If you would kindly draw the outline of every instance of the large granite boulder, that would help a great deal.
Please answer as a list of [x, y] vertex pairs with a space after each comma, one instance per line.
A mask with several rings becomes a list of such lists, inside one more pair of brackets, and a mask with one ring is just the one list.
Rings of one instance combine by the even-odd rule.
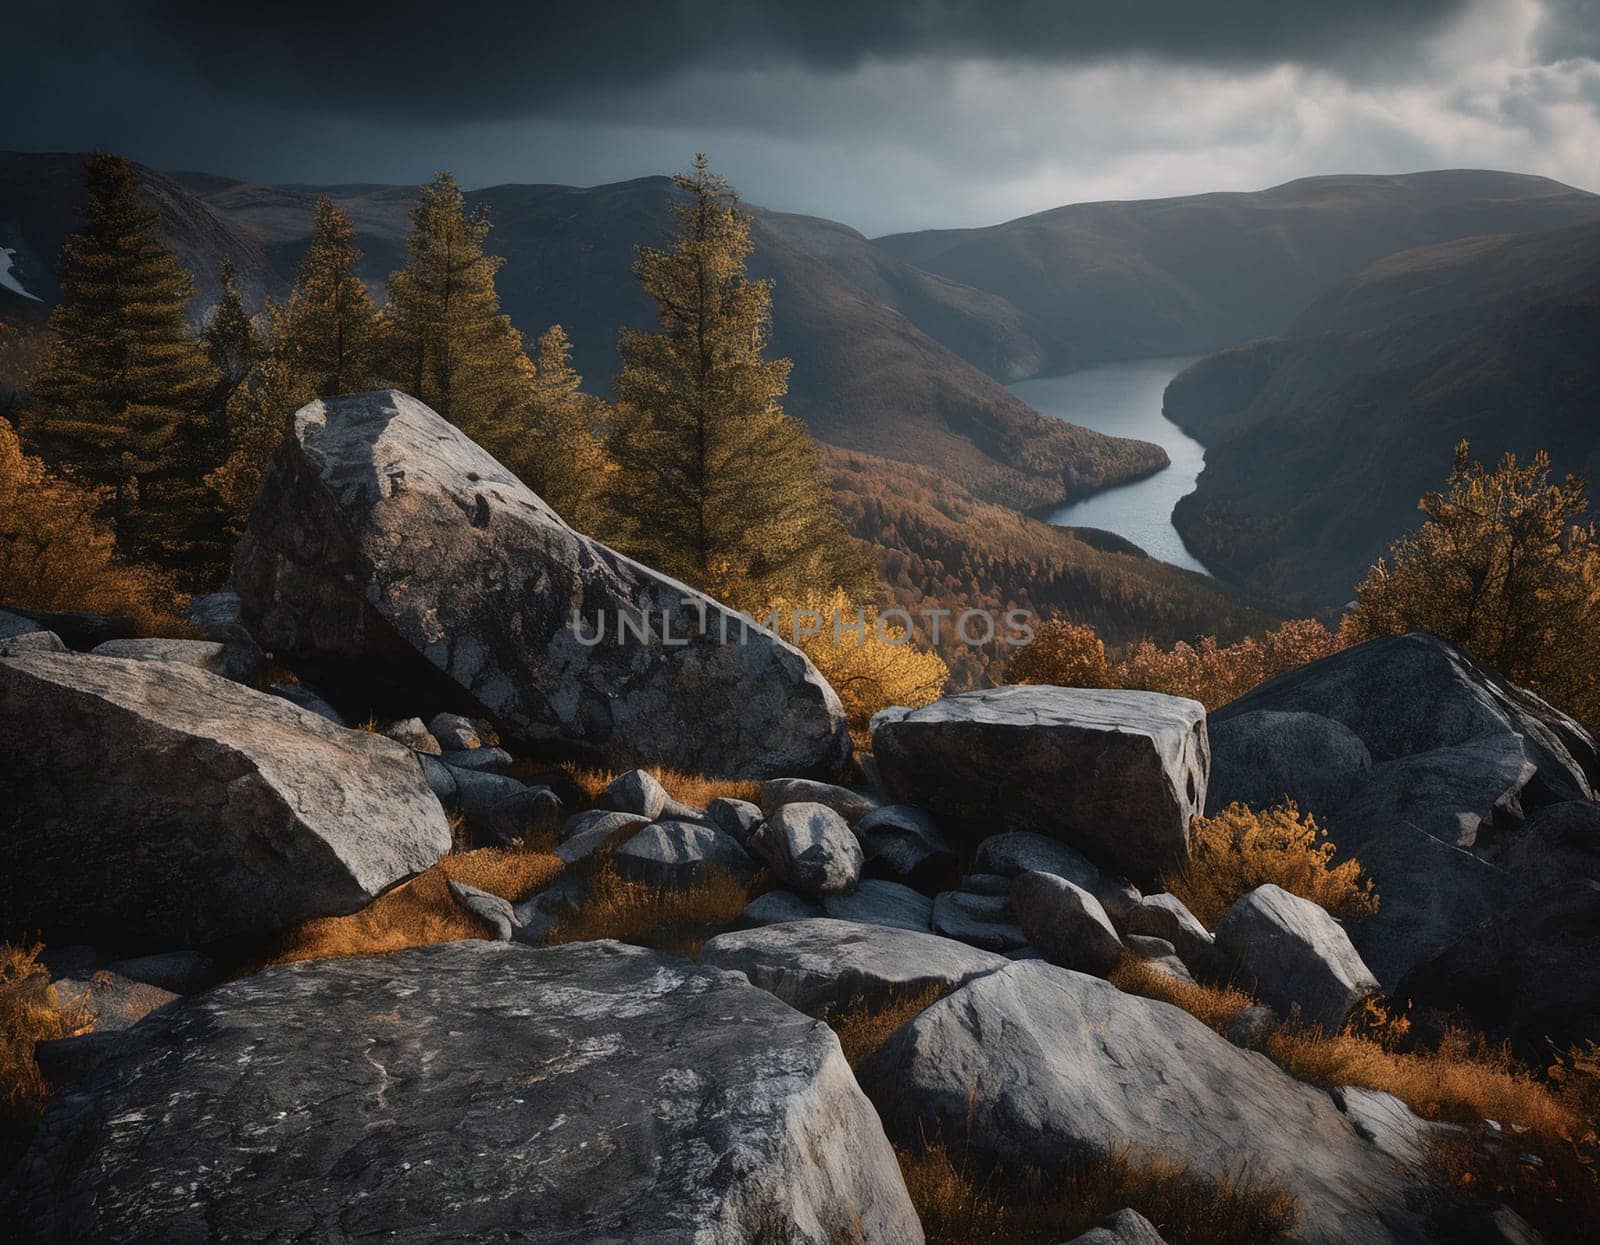
[[668, 820], [645, 826], [614, 848], [611, 862], [623, 877], [662, 887], [687, 887], [704, 881], [718, 871], [749, 877], [759, 872], [759, 863], [730, 836], [713, 827]]
[[393, 390], [314, 401], [295, 414], [292, 431], [267, 470], [234, 566], [245, 622], [264, 646], [293, 663], [383, 685], [398, 681], [416, 689], [418, 701], [490, 718], [511, 739], [573, 745], [612, 768], [651, 762], [716, 775], [833, 777], [850, 756], [846, 720], [836, 695], [802, 653], [705, 596], [577, 533], [490, 455], [420, 402]]
[[1056, 964], [1098, 976], [1110, 977], [1126, 951], [1101, 903], [1088, 891], [1057, 874], [1032, 871], [1020, 874], [1011, 882], [1010, 897], [1017, 921], [1033, 947]]
[[767, 861], [778, 880], [812, 900], [852, 890], [859, 882], [864, 859], [860, 844], [840, 815], [823, 804], [804, 802], [781, 805], [753, 836], [752, 847]]
[[1580, 879], [1600, 880], [1600, 805], [1589, 801], [1568, 801], [1547, 806], [1530, 813], [1523, 828], [1510, 838], [1497, 858], [1497, 863], [1533, 891], [1542, 891]]
[[920, 710], [888, 709], [873, 718], [874, 757], [893, 797], [929, 811], [944, 825], [976, 839], [1004, 831], [1031, 831], [1064, 840], [1101, 868], [1145, 883], [1188, 858], [1190, 821], [1204, 808], [1209, 760], [1204, 707], [1195, 701], [1148, 692], [1009, 685], [946, 697]]
[[862, 1069], [862, 1082], [878, 1102], [891, 1136], [908, 1145], [939, 1134], [1019, 1168], [1049, 1166], [1120, 1151], [1152, 1155], [1219, 1178], [1247, 1170], [1253, 1180], [1277, 1182], [1298, 1198], [1303, 1216], [1295, 1239], [1312, 1242], [1389, 1242], [1414, 1239], [1404, 1207], [1405, 1186], [1382, 1154], [1360, 1137], [1326, 1092], [1294, 1080], [1263, 1056], [1239, 1049], [1176, 1007], [1121, 992], [1106, 981], [1030, 960], [976, 978], [896, 1031]]
[[1373, 762], [1367, 747], [1348, 726], [1320, 714], [1274, 710], [1213, 714], [1207, 723], [1212, 756], [1205, 811], [1210, 815], [1237, 801], [1259, 809], [1293, 799], [1303, 811], [1322, 818], [1348, 800]]
[[469, 940], [370, 958], [326, 960], [270, 970], [171, 1005], [139, 1026], [89, 1078], [55, 1096], [5, 1195], [24, 1239], [43, 1242], [82, 1240], [385, 1240], [401, 1242], [532, 1239], [564, 1245], [633, 1240], [702, 1245], [768, 1240], [823, 1245], [846, 1239], [872, 1245], [916, 1245], [924, 1239], [890, 1147], [830, 1031], [738, 977], [614, 942], [539, 949]]
[[394, 883], [432, 865], [451, 848], [449, 826], [412, 753], [379, 735], [339, 728], [284, 701], [187, 665], [67, 654], [40, 654], [0, 660], [0, 837], [7, 861], [0, 873], [0, 909], [8, 932], [42, 932], [47, 939], [159, 946], [192, 945], [227, 936], [264, 934], [312, 917], [353, 913]]
[[823, 1015], [861, 1001], [879, 1005], [895, 995], [913, 994], [934, 986], [950, 990], [981, 974], [1005, 967], [1004, 957], [931, 934], [887, 926], [824, 918], [814, 918], [721, 934], [709, 940], [700, 953], [700, 963], [739, 972], [792, 1006], [813, 1015]]

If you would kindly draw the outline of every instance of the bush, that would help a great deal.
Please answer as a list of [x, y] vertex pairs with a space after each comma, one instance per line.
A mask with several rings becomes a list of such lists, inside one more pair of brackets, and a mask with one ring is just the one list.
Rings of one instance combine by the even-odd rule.
[[936, 983], [917, 991], [897, 992], [879, 1002], [861, 1000], [844, 1010], [826, 1018], [829, 1025], [834, 1029], [846, 1058], [852, 1068], [857, 1068], [879, 1049], [891, 1034], [949, 993], [949, 987]]
[[1345, 625], [1352, 642], [1420, 628], [1455, 644], [1514, 681], [1532, 689], [1592, 728], [1600, 727], [1600, 552], [1593, 523], [1583, 521], [1588, 508], [1585, 482], [1569, 475], [1560, 485], [1549, 481], [1549, 457], [1541, 451], [1525, 466], [1508, 453], [1493, 472], [1471, 459], [1469, 443], [1461, 442], [1444, 491], [1426, 494], [1419, 504], [1427, 519], [1418, 531], [1396, 542], [1359, 585], [1357, 602]]
[[84, 1005], [61, 1006], [46, 968], [38, 961], [42, 946], [21, 947], [0, 942], [0, 1172], [4, 1170], [26, 1150], [46, 1097], [46, 1087], [34, 1058], [34, 1046], [37, 1041], [59, 1039], [90, 1030], [93, 1020]]
[[1189, 860], [1183, 867], [1161, 878], [1163, 887], [1182, 900], [1207, 927], [1213, 926], [1238, 898], [1267, 882], [1317, 903], [1339, 918], [1356, 919], [1377, 911], [1378, 896], [1355, 859], [1333, 866], [1334, 846], [1310, 814], [1302, 815], [1293, 802], [1256, 812], [1240, 802], [1228, 806], [1213, 817], [1195, 818]]
[[[670, 768], [648, 767], [648, 771], [657, 779], [672, 798], [702, 808], [716, 798], [732, 798], [754, 803], [759, 802], [760, 780], [715, 778]], [[608, 784], [619, 775], [617, 771], [569, 765], [563, 768], [590, 801], [597, 800]]]
[[1131, 954], [1126, 956], [1110, 977], [1111, 984], [1125, 992], [1176, 1006], [1189, 1013], [1220, 1034], [1234, 1017], [1257, 1002], [1253, 997], [1234, 986], [1183, 981], [1153, 967], [1145, 960]]
[[610, 939], [656, 948], [693, 958], [707, 939], [731, 923], [758, 893], [768, 888], [771, 882], [764, 873], [753, 879], [718, 870], [699, 883], [681, 887], [660, 887], [621, 877], [605, 852], [588, 860], [588, 893], [576, 911], [561, 918], [543, 940], [543, 945]]
[[1015, 684], [1042, 684], [1067, 687], [1101, 688], [1111, 686], [1111, 676], [1104, 644], [1092, 628], [1060, 619], [1051, 619], [1036, 626], [1033, 641], [1018, 650], [1007, 666], [1007, 680]]

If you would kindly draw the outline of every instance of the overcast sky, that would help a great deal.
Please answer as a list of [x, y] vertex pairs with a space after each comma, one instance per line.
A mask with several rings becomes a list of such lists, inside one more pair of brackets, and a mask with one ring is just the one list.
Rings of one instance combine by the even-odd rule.
[[561, 4], [279, 2], [245, 17], [239, 5], [171, 3], [33, 3], [6, 17], [0, 36], [0, 148], [75, 151], [101, 145], [164, 169], [204, 169], [260, 182], [416, 182], [448, 167], [469, 187], [504, 182], [598, 183], [682, 168], [700, 148], [755, 203], [841, 219], [867, 232], [994, 222], [1068, 202], [1262, 187], [1316, 173], [1490, 167], [1537, 173], [1600, 191], [1600, 0], [1072, 0], [639, 0]]

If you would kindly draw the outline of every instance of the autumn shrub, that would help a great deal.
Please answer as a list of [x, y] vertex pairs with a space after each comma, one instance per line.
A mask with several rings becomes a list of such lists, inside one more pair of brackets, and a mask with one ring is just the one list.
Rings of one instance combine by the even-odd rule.
[[1009, 662], [1006, 673], [1008, 681], [1015, 684], [1042, 684], [1067, 687], [1101, 688], [1111, 686], [1111, 675], [1104, 643], [1091, 627], [1059, 619], [1052, 619], [1035, 626], [1032, 642], [1019, 648]]
[[1174, 1005], [1189, 1013], [1220, 1034], [1234, 1017], [1257, 1002], [1252, 996], [1233, 985], [1187, 982], [1153, 967], [1145, 960], [1135, 955], [1127, 955], [1110, 976], [1110, 982], [1123, 992]]
[[187, 626], [175, 617], [183, 599], [170, 578], [147, 567], [126, 564], [116, 559], [113, 535], [98, 517], [99, 498], [96, 493], [50, 470], [40, 459], [23, 453], [17, 435], [8, 423], [0, 420], [0, 603], [38, 610], [77, 610], [128, 617], [145, 634], [184, 634]]
[[1336, 916], [1352, 920], [1376, 912], [1378, 896], [1356, 860], [1333, 865], [1334, 846], [1310, 813], [1302, 815], [1293, 801], [1261, 811], [1237, 802], [1213, 816], [1194, 819], [1189, 861], [1161, 879], [1163, 888], [1180, 898], [1207, 927], [1213, 926], [1239, 897], [1268, 882], [1319, 904]]
[[837, 1035], [844, 1054], [853, 1069], [858, 1067], [881, 1047], [890, 1034], [945, 996], [950, 987], [936, 983], [919, 990], [896, 992], [881, 1000], [862, 999], [842, 1010], [828, 1016], [827, 1022]]
[[49, 972], [39, 960], [42, 945], [20, 946], [0, 942], [0, 1172], [18, 1158], [26, 1148], [44, 1104], [47, 1088], [34, 1059], [34, 1043], [71, 1036], [91, 1029], [92, 1017], [82, 1002], [63, 1006], [52, 984]]
[[931, 1142], [918, 1150], [896, 1148], [902, 1174], [930, 1245], [1055, 1245], [1084, 1233], [1103, 1217], [1128, 1206], [1147, 1217], [1173, 1245], [1244, 1245], [1281, 1239], [1299, 1222], [1299, 1208], [1291, 1192], [1275, 1184], [1249, 1179], [1243, 1171], [1218, 1179], [1163, 1159], [1120, 1150], [1102, 1158], [1079, 1160], [1051, 1173], [1034, 1169], [1013, 1173], [957, 1153], [943, 1143]]
[[1395, 542], [1359, 585], [1356, 603], [1344, 626], [1352, 642], [1421, 629], [1456, 644], [1518, 684], [1527, 686], [1592, 728], [1600, 727], [1600, 550], [1583, 479], [1571, 476], [1557, 484], [1550, 479], [1549, 457], [1541, 452], [1525, 465], [1507, 453], [1493, 471], [1471, 458], [1469, 444], [1459, 443], [1445, 488], [1420, 499], [1425, 521], [1417, 531]]
[[546, 945], [603, 939], [613, 939], [693, 957], [708, 938], [731, 923], [770, 882], [765, 873], [752, 878], [717, 869], [702, 880], [682, 886], [662, 886], [624, 878], [602, 852], [585, 872], [588, 892], [576, 910], [561, 917], [542, 941]]
[[[651, 766], [647, 768], [672, 798], [702, 808], [716, 798], [731, 798], [758, 803], [761, 784], [759, 780], [717, 778], [675, 769]], [[608, 784], [618, 776], [618, 771], [569, 764], [563, 769], [589, 801], [597, 800]]]

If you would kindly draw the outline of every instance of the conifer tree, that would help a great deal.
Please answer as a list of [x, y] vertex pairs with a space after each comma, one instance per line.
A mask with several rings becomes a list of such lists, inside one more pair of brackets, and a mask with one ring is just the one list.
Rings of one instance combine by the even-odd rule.
[[348, 214], [324, 195], [316, 200], [311, 244], [298, 270], [296, 286], [287, 307], [278, 344], [286, 362], [310, 388], [315, 397], [362, 391], [379, 385], [380, 322], [377, 310], [355, 267], [361, 256]]
[[682, 199], [672, 205], [678, 235], [666, 249], [640, 248], [633, 272], [658, 305], [659, 333], [623, 330], [611, 453], [617, 465], [611, 496], [623, 547], [654, 567], [711, 591], [741, 608], [759, 612], [769, 602], [842, 587], [855, 597], [868, 581], [867, 565], [842, 527], [815, 445], [802, 424], [781, 410], [790, 361], [763, 357], [770, 338], [772, 283], [746, 278], [746, 258], [752, 248], [749, 221], [724, 179], [709, 171], [705, 155], [696, 155], [693, 174], [674, 178]]
[[572, 525], [585, 532], [596, 531], [605, 521], [603, 502], [611, 467], [598, 431], [604, 420], [606, 405], [600, 398], [581, 392], [581, 378], [571, 363], [572, 346], [562, 326], [554, 325], [541, 335], [535, 347], [527, 432], [505, 447], [501, 459]]
[[393, 382], [430, 406], [488, 448], [509, 444], [527, 425], [533, 367], [509, 318], [500, 312], [494, 277], [503, 261], [483, 252], [490, 224], [485, 213], [467, 214], [462, 193], [450, 173], [444, 172], [422, 188], [411, 215], [412, 231], [407, 240], [409, 262], [389, 280], [387, 372]]
[[262, 354], [263, 346], [237, 288], [235, 263], [226, 255], [219, 266], [218, 278], [222, 293], [203, 332], [203, 337], [210, 360], [219, 375], [220, 399], [216, 406], [223, 408], [232, 392], [242, 383]]
[[[134, 173], [124, 159], [99, 151], [86, 160], [84, 227], [67, 242], [61, 262], [61, 301], [51, 315], [52, 349], [33, 387], [34, 405], [24, 427], [30, 442], [51, 461], [68, 463], [81, 478], [109, 489], [119, 548], [127, 552], [152, 552], [170, 564], [182, 564], [185, 555], [163, 528], [161, 488], [172, 481], [197, 480], [203, 472], [193, 458], [204, 427], [206, 403], [215, 393], [216, 374], [184, 317], [193, 292], [192, 279], [158, 237], [156, 213], [137, 201]], [[174, 510], [184, 503], [169, 495]]]

